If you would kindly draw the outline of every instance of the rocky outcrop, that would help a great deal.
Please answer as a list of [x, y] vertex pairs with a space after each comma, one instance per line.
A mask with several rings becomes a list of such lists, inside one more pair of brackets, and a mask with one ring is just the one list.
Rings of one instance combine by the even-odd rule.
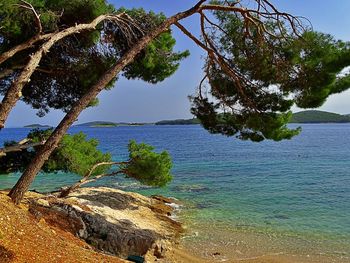
[[63, 199], [52, 197], [36, 200], [30, 204], [30, 212], [39, 220], [43, 217], [46, 222], [77, 235], [98, 250], [124, 258], [132, 255], [143, 256], [150, 259], [154, 257], [161, 258], [165, 256], [179, 236], [182, 231], [181, 225], [170, 217], [174, 211], [171, 205], [173, 200], [157, 196], [151, 197], [147, 197], [134, 193], [129, 193], [114, 189], [106, 188], [82, 188]]

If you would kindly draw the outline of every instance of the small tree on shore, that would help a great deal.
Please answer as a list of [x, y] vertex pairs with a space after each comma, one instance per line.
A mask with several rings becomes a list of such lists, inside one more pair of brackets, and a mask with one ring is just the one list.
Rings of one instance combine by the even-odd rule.
[[[155, 152], [153, 146], [143, 143], [137, 144], [135, 140], [131, 140], [128, 145], [129, 155], [129, 160], [122, 162], [103, 162], [95, 164], [81, 180], [75, 184], [69, 187], [63, 188], [59, 196], [60, 197], [66, 197], [70, 193], [85, 184], [93, 182], [101, 178], [109, 176], [114, 176], [119, 174], [123, 174], [140, 182], [145, 185], [156, 187], [162, 187], [168, 184], [172, 179], [171, 171], [172, 165], [172, 161], [168, 152], [164, 151], [160, 153]], [[107, 167], [115, 166], [118, 168], [114, 171], [107, 173], [94, 175], [99, 167]]]
[[[160, 153], [155, 152], [153, 146], [143, 143], [138, 144], [133, 139], [128, 143], [129, 159], [121, 162], [113, 162], [110, 153], [103, 153], [97, 149], [98, 141], [94, 139], [87, 140], [83, 133], [79, 133], [72, 135], [65, 135], [59, 145], [55, 150], [42, 168], [42, 171], [46, 173], [67, 172], [83, 176], [81, 180], [72, 186], [63, 188], [60, 197], [64, 197], [76, 189], [85, 184], [93, 182], [101, 178], [121, 174], [134, 179], [148, 186], [162, 187], [169, 183], [172, 179], [171, 173], [172, 161], [168, 152], [164, 151]], [[34, 130], [29, 133], [26, 140], [31, 142], [27, 148], [20, 150], [8, 151], [6, 155], [2, 157], [0, 165], [0, 174], [5, 174], [22, 171], [29, 165], [39, 149], [44, 141], [51, 135], [52, 129], [47, 130]], [[6, 142], [4, 148], [19, 144], [16, 142]]]
[[[177, 69], [177, 62], [187, 54], [171, 56], [170, 61], [176, 64], [170, 71], [162, 65], [163, 59], [149, 59], [147, 51], [155, 57], [169, 53], [169, 48], [159, 50], [163, 45], [153, 48], [161, 40], [169, 40], [169, 28], [174, 25], [208, 54], [205, 66], [205, 76], [199, 85], [198, 92], [192, 99], [193, 104], [192, 111], [201, 121], [204, 127], [211, 132], [257, 141], [265, 139], [281, 140], [288, 139], [298, 134], [299, 130], [289, 130], [286, 125], [290, 116], [290, 109], [295, 103], [299, 106], [307, 108], [321, 105], [329, 95], [346, 90], [349, 86], [349, 74], [339, 75], [342, 69], [349, 65], [349, 44], [339, 41], [335, 41], [332, 37], [314, 32], [303, 26], [301, 19], [280, 11], [267, 0], [256, 0], [254, 5], [248, 1], [209, 1], [201, 0], [193, 7], [168, 18], [152, 19], [153, 23], [147, 21], [146, 26], [154, 25], [144, 29], [137, 24], [145, 25], [142, 21], [131, 19], [132, 15], [117, 14], [116, 23], [110, 24], [104, 32], [111, 32], [107, 42], [112, 47], [119, 43], [120, 35], [125, 41], [126, 49], [117, 55], [117, 59], [113, 59], [106, 72], [96, 78], [67, 109], [67, 114], [51, 135], [26, 169], [21, 178], [9, 194], [17, 204], [21, 200], [35, 176], [57, 146], [69, 127], [84, 109], [93, 103], [98, 93], [110, 85], [122, 71], [126, 77], [140, 77], [139, 73], [125, 74], [129, 70], [137, 70], [146, 81], [163, 80]], [[179, 21], [198, 14], [201, 38], [196, 37], [182, 25]], [[7, 91], [15, 97], [8, 104], [3, 103], [0, 115], [8, 116], [8, 112], [21, 95], [17, 90], [13, 93], [10, 87]], [[211, 12], [215, 19], [207, 14]], [[162, 77], [154, 79], [154, 75]]]

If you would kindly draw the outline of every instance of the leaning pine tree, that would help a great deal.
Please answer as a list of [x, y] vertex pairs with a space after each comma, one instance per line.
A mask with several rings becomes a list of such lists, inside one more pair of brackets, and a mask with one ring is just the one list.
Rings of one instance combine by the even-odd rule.
[[[139, 10], [112, 10], [117, 19], [107, 20], [98, 26], [96, 30], [71, 37], [67, 36], [52, 46], [49, 53], [41, 58], [42, 64], [32, 72], [38, 75], [37, 82], [29, 82], [28, 86], [33, 86], [26, 92], [12, 94], [9, 85], [17, 81], [16, 77], [23, 72], [21, 65], [14, 65], [16, 53], [2, 65], [7, 76], [0, 84], [3, 91], [17, 97], [7, 107], [7, 112], [22, 95], [23, 100], [44, 112], [52, 107], [65, 109], [67, 114], [35, 156], [10, 194], [11, 198], [17, 203], [21, 200], [35, 176], [58, 145], [68, 128], [85, 108], [92, 105], [100, 91], [111, 86], [120, 73], [128, 78], [139, 78], [152, 83], [163, 80], [176, 70], [179, 62], [187, 53], [176, 54], [172, 52], [174, 41], [171, 35], [170, 26], [175, 26], [208, 54], [204, 69], [205, 75], [198, 88], [198, 93], [192, 96], [192, 113], [200, 119], [204, 127], [211, 132], [256, 141], [267, 139], [279, 140], [288, 139], [299, 133], [299, 129], [289, 130], [286, 125], [290, 117], [290, 109], [295, 104], [302, 108], [319, 107], [329, 95], [343, 91], [349, 87], [350, 74], [339, 74], [349, 63], [349, 44], [340, 41], [336, 41], [330, 36], [315, 32], [304, 26], [299, 18], [279, 11], [267, 0], [256, 0], [254, 5], [249, 1], [209, 1], [201, 0], [193, 7], [168, 18], [151, 13], [147, 15]], [[181, 20], [198, 14], [201, 37], [197, 37], [181, 24]], [[77, 60], [81, 74], [64, 75], [65, 66], [56, 71], [51, 70], [54, 65], [73, 65]], [[105, 65], [88, 82], [84, 77], [84, 65]], [[59, 9], [54, 1], [45, 1], [53, 5], [41, 6], [32, 0], [33, 8], [57, 14]], [[66, 81], [59, 84], [42, 75], [51, 73], [53, 78], [60, 72]], [[21, 41], [14, 42], [2, 41], [11, 45], [4, 50], [20, 50]], [[12, 33], [0, 26], [1, 39], [12, 38]], [[33, 13], [32, 28], [40, 28], [41, 19]], [[65, 52], [67, 47], [68, 56], [79, 57], [62, 62], [66, 56], [60, 56], [61, 51]], [[63, 31], [58, 17], [56, 31], [48, 31], [56, 35]], [[65, 101], [55, 89], [64, 91], [71, 95]], [[4, 16], [10, 21], [15, 20], [20, 29], [23, 23], [16, 20], [17, 16]], [[79, 25], [79, 20], [70, 17], [70, 25]], [[72, 89], [65, 89], [65, 85], [70, 83], [70, 77], [74, 80]], [[22, 55], [30, 53], [30, 47], [20, 51]], [[44, 45], [48, 40], [42, 39], [35, 43]], [[8, 116], [0, 107], [0, 116]], [[69, 6], [72, 1], [57, 1], [64, 2]], [[74, 38], [81, 38], [77, 45]], [[102, 0], [93, 3], [106, 4]], [[30, 36], [22, 41], [31, 41]], [[74, 83], [83, 84], [77, 87]]]

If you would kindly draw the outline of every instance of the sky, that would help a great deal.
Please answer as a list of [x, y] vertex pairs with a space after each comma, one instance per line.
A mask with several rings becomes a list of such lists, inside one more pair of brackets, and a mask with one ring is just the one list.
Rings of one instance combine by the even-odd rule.
[[[77, 123], [99, 120], [119, 122], [153, 122], [166, 119], [191, 118], [190, 107], [188, 96], [194, 94], [199, 82], [203, 76], [202, 68], [204, 52], [175, 28], [173, 28], [174, 36], [177, 40], [176, 49], [180, 51], [188, 49], [192, 55], [182, 62], [179, 69], [173, 76], [158, 84], [153, 85], [140, 81], [129, 81], [121, 78], [112, 90], [102, 92], [99, 96], [100, 102], [99, 106], [87, 109], [79, 116]], [[350, 42], [350, 17], [348, 13], [350, 9], [350, 0], [321, 1], [317, 0], [274, 0], [270, 2], [275, 4], [279, 10], [306, 17], [310, 20], [315, 30], [331, 34], [340, 39]], [[20, 101], [11, 113], [6, 123], [6, 127], [20, 127], [28, 124], [37, 123], [56, 126], [64, 115], [61, 111], [54, 110], [42, 118], [36, 117], [36, 112]], [[109, 2], [118, 7], [142, 7], [147, 10], [152, 10], [156, 12], [162, 12], [169, 16], [192, 6], [196, 1], [190, 0], [110, 0]], [[319, 109], [343, 114], [350, 113], [350, 90], [341, 94], [331, 96], [325, 104]], [[182, 22], [187, 27], [198, 35], [199, 29], [198, 17], [193, 17]], [[294, 108], [293, 112], [301, 109]]]

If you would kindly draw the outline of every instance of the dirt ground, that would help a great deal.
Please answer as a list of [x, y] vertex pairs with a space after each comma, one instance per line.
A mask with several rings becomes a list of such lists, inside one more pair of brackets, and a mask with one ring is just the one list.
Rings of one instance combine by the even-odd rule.
[[128, 262], [118, 258], [102, 254], [95, 251], [88, 245], [69, 232], [61, 230], [61, 229], [50, 225], [43, 219], [37, 221], [35, 217], [28, 212], [28, 207], [24, 204], [18, 206], [14, 205], [4, 192], [0, 192], [0, 263], [12, 262], [25, 263], [57, 263], [78, 263], [82, 262], [86, 263], [105, 262], [115, 263]]

